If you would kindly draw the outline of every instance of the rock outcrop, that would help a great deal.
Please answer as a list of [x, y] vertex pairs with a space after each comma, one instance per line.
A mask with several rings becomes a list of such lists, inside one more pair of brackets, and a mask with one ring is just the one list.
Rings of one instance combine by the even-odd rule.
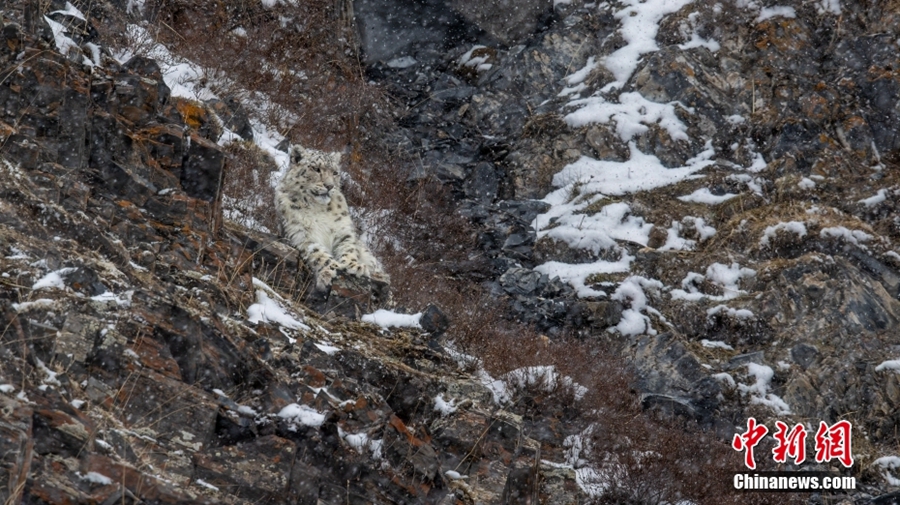
[[[221, 187], [230, 163], [208, 128], [203, 105], [171, 97], [153, 60], [137, 57], [120, 66], [110, 57], [92, 65], [67, 58], [7, 18], [3, 24], [0, 142], [0, 328], [0, 499], [5, 503], [359, 503], [531, 503], [539, 495], [548, 503], [572, 503], [583, 499], [573, 473], [542, 463], [541, 444], [527, 434], [523, 417], [500, 407], [483, 380], [467, 371], [468, 363], [428, 341], [448, 328], [448, 318], [436, 307], [423, 314], [422, 329], [391, 330], [333, 315], [344, 312], [339, 303], [359, 295], [352, 279], [339, 279], [325, 317], [293, 301], [305, 292], [297, 251], [271, 236], [221, 221]], [[364, 301], [354, 307], [372, 310]]]
[[[681, 2], [669, 12], [644, 12], [640, 2], [556, 2], [554, 23], [520, 45], [457, 46], [440, 64], [380, 69], [383, 82], [411, 105], [390, 142], [433, 162], [415, 177], [433, 176], [456, 190], [460, 212], [479, 228], [479, 244], [490, 266], [472, 277], [490, 278], [496, 295], [508, 301], [519, 319], [531, 322], [550, 336], [575, 333], [598, 341], [614, 340], [636, 369], [644, 406], [698, 422], [729, 440], [745, 419], [852, 420], [865, 458], [891, 453], [897, 427], [896, 331], [900, 322], [900, 256], [896, 200], [900, 167], [900, 79], [896, 32], [899, 11], [895, 3], [782, 2], [777, 8], [756, 2]], [[655, 169], [662, 178], [690, 169], [692, 177], [640, 188], [620, 181]], [[751, 363], [773, 372], [759, 396]], [[619, 66], [637, 39], [631, 68]], [[550, 203], [572, 206], [572, 214], [551, 210]], [[771, 406], [768, 395], [784, 400], [784, 408]], [[638, 31], [625, 25], [655, 19]]]

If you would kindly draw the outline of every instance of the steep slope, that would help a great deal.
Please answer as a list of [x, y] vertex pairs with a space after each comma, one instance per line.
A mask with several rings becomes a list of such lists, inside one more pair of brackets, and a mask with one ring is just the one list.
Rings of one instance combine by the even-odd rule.
[[323, 317], [290, 299], [301, 291], [297, 251], [266, 235], [221, 222], [221, 179], [228, 166], [223, 150], [189, 126], [182, 112], [199, 105], [171, 98], [154, 61], [138, 57], [120, 67], [109, 57], [92, 64], [59, 54], [46, 39], [32, 37], [19, 24], [3, 21], [3, 141], [0, 150], [0, 296], [3, 300], [0, 375], [0, 468], [3, 503], [452, 503], [497, 502], [539, 493], [555, 504], [581, 500], [574, 470], [545, 465], [543, 458], [564, 460], [563, 447], [549, 453], [524, 432], [524, 418], [502, 407], [515, 391], [515, 379], [496, 381], [477, 369], [474, 359], [445, 351], [428, 340], [446, 327], [434, 311], [392, 330], [333, 316]]
[[[453, 197], [440, 213], [464, 217], [475, 249], [409, 251], [409, 265], [427, 262], [428, 278], [469, 283], [494, 297], [496, 305], [466, 306], [450, 318], [509, 307], [509, 317], [532, 325], [546, 336], [503, 349], [495, 362], [551, 363], [559, 355], [590, 369], [572, 379], [552, 367], [519, 368], [494, 380], [477, 360], [442, 347], [443, 325], [389, 330], [339, 317], [375, 309], [365, 292], [345, 278], [325, 317], [298, 303], [306, 282], [295, 251], [259, 229], [271, 225], [265, 201], [223, 200], [222, 188], [242, 155], [253, 157], [245, 195], [263, 195], [280, 156], [275, 138], [259, 138], [259, 100], [186, 100], [151, 58], [130, 58], [124, 65], [97, 46], [96, 32], [63, 2], [55, 2], [47, 21], [5, 5], [1, 47], [2, 260], [4, 302], [0, 398], [6, 499], [25, 502], [584, 503], [772, 503], [771, 496], [721, 495], [740, 453], [726, 448], [751, 416], [772, 426], [777, 419], [814, 430], [820, 421], [852, 420], [855, 465], [802, 465], [857, 476], [861, 488], [851, 495], [808, 498], [864, 502], [891, 489], [895, 469], [898, 391], [896, 325], [900, 324], [900, 255], [896, 203], [900, 130], [897, 2], [533, 2], [519, 12], [528, 34], [484, 20], [485, 12], [510, 7], [498, 0], [468, 10], [465, 2], [355, 2], [365, 77], [382, 85], [397, 104], [398, 124], [366, 131], [358, 116], [347, 120], [358, 134], [408, 162], [405, 185], [392, 178], [381, 185], [408, 188], [435, 181]], [[278, 35], [309, 28], [310, 21], [280, 14], [298, 3], [75, 2], [92, 16], [131, 20], [193, 41], [206, 29], [231, 36], [278, 25]], [[331, 93], [339, 103], [341, 82], [257, 60], [272, 77], [297, 77], [286, 94], [307, 105]], [[403, 42], [377, 48], [379, 16], [408, 15]], [[351, 54], [358, 48], [341, 32], [332, 50]], [[447, 36], [425, 40], [419, 27], [435, 23]], [[245, 154], [252, 139], [277, 161]], [[625, 358], [631, 370], [610, 369], [609, 351]], [[437, 224], [403, 221], [429, 238]], [[222, 208], [257, 230], [222, 222]], [[350, 164], [366, 165], [358, 145], [351, 145]], [[322, 133], [345, 119], [329, 112]], [[314, 121], [290, 109], [284, 121]], [[337, 2], [341, 16], [351, 15], [350, 2]], [[756, 453], [772, 451], [770, 436]]]
[[[391, 141], [425, 160], [423, 174], [440, 179], [460, 197], [458, 210], [480, 228], [481, 270], [462, 274], [487, 279], [497, 297], [508, 301], [519, 319], [531, 322], [551, 337], [574, 333], [591, 342], [613, 342], [635, 367], [644, 407], [702, 424], [725, 440], [745, 429], [746, 417], [804, 423], [814, 432], [820, 422], [852, 421], [857, 464], [851, 469], [832, 467], [877, 482], [897, 482], [877, 461], [890, 466], [897, 438], [896, 330], [900, 321], [900, 260], [897, 211], [900, 98], [897, 2], [622, 1], [593, 3], [554, 2], [555, 22], [515, 44], [503, 45], [485, 34], [447, 48], [445, 56], [407, 48], [372, 66], [372, 73], [410, 105]], [[401, 56], [417, 63], [398, 65]]]

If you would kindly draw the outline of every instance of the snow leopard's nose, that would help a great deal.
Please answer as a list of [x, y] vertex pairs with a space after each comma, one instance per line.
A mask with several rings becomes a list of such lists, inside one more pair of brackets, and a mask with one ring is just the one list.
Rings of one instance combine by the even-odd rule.
[[328, 183], [324, 184], [326, 191], [330, 191], [334, 188], [334, 184], [326, 184]]

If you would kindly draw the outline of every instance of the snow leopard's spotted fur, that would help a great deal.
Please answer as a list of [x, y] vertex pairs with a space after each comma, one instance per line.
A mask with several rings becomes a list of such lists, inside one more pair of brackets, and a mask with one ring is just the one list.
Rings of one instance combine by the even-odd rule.
[[290, 163], [288, 171], [276, 189], [276, 207], [283, 233], [300, 252], [302, 258], [315, 274], [316, 290], [320, 292], [328, 290], [337, 271], [342, 270], [354, 275], [367, 277], [387, 283], [389, 278], [375, 257], [356, 235], [345, 198], [340, 191], [340, 153], [328, 153], [292, 145], [290, 152]]

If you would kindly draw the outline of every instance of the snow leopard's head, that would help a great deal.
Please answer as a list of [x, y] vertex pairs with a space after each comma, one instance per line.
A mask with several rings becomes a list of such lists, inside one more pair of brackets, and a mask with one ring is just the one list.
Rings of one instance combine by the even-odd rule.
[[290, 172], [299, 184], [301, 190], [306, 192], [322, 203], [327, 203], [330, 199], [330, 192], [339, 185], [340, 164], [341, 154], [337, 152], [325, 152], [312, 149], [307, 149], [298, 145], [290, 147]]

